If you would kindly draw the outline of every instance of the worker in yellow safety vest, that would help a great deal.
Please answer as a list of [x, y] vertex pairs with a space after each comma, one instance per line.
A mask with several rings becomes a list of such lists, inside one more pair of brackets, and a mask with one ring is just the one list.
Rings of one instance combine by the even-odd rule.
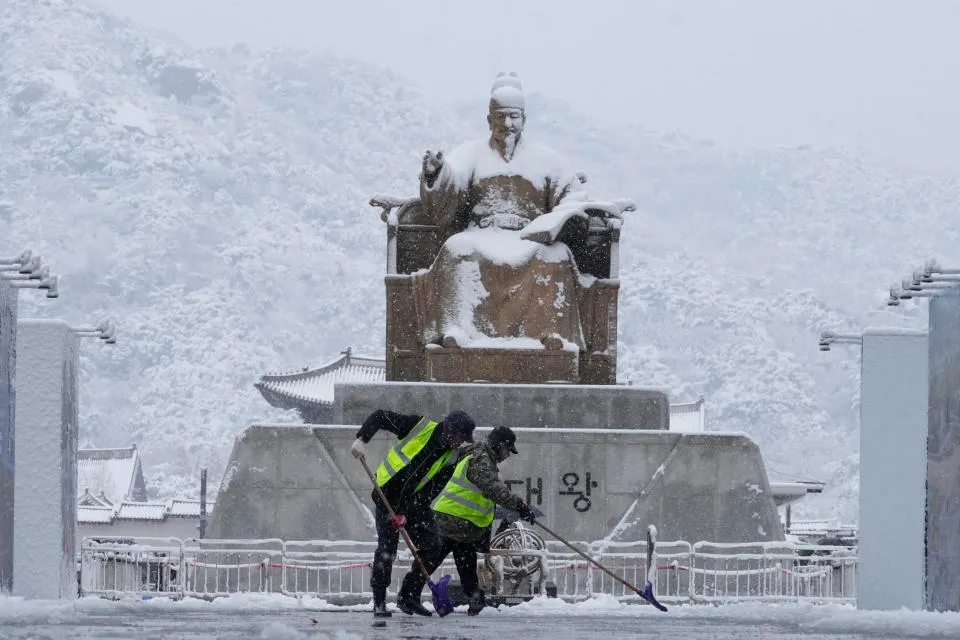
[[[420, 553], [434, 554], [441, 543], [430, 504], [441, 491], [452, 474], [456, 459], [453, 454], [464, 442], [472, 443], [475, 424], [469, 415], [461, 411], [453, 411], [437, 423], [422, 415], [410, 415], [379, 409], [367, 417], [357, 434], [350, 451], [356, 458], [367, 457], [366, 445], [379, 430], [386, 430], [397, 436], [398, 442], [392, 446], [376, 470], [376, 481], [396, 515], [392, 519], [375, 489], [373, 495], [378, 543], [372, 566], [370, 582], [374, 597], [374, 616], [387, 618], [391, 615], [386, 606], [386, 591], [391, 581], [392, 565], [397, 553], [399, 528], [404, 526]], [[418, 599], [408, 602], [398, 599], [398, 606], [404, 613], [430, 615]]]
[[[476, 616], [485, 605], [484, 593], [479, 589], [477, 570], [477, 552], [489, 552], [492, 525], [495, 520], [495, 505], [514, 511], [531, 524], [542, 514], [536, 507], [529, 507], [498, 478], [498, 465], [517, 453], [515, 433], [509, 427], [499, 426], [493, 429], [484, 442], [466, 448], [456, 465], [448, 482], [432, 504], [441, 538], [441, 545], [420, 554], [428, 572], [432, 573], [449, 554], [453, 554], [463, 589], [469, 600], [468, 614]], [[421, 572], [411, 571], [405, 575], [398, 598], [405, 601], [419, 600], [425, 581]]]

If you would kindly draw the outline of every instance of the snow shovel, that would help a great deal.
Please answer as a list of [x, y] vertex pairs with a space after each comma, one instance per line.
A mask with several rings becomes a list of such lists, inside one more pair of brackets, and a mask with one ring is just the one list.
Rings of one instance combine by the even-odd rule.
[[597, 561], [576, 547], [571, 543], [538, 521], [534, 522], [538, 526], [590, 563], [637, 594], [642, 598], [661, 611], [668, 611], [667, 607], [658, 601], [653, 590], [653, 579], [656, 569], [652, 563], [652, 559], [655, 542], [656, 529], [651, 524], [647, 532], [647, 564], [648, 568], [647, 581], [642, 591], [629, 582], [612, 572]]
[[[454, 612], [454, 607], [448, 596], [448, 586], [451, 576], [444, 574], [436, 584], [431, 579], [429, 573], [426, 569], [414, 544], [405, 528], [401, 526], [398, 529], [422, 573], [432, 594], [432, 602], [435, 610], [440, 618]], [[360, 455], [359, 459], [386, 509], [390, 517], [394, 519], [396, 515], [377, 482], [376, 477], [371, 471], [364, 456]]]

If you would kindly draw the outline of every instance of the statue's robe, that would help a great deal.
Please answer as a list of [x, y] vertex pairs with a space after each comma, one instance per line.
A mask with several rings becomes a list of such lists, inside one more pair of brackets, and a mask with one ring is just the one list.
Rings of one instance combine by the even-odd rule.
[[582, 205], [587, 199], [574, 173], [565, 169], [559, 156], [550, 149], [521, 140], [511, 161], [507, 162], [484, 140], [464, 144], [447, 155], [438, 178], [430, 185], [421, 177], [421, 200], [428, 220], [444, 229], [460, 230], [447, 239], [431, 267], [412, 275], [417, 318], [426, 344], [437, 342], [450, 335], [462, 346], [541, 348], [541, 339], [550, 335], [561, 338], [566, 349], [579, 350], [584, 348], [578, 301], [583, 288], [590, 285], [591, 277], [581, 277], [569, 248], [561, 242], [553, 242], [551, 233], [536, 234], [538, 241], [523, 238], [525, 228], [540, 216], [554, 212], [540, 222], [570, 214], [583, 216]]

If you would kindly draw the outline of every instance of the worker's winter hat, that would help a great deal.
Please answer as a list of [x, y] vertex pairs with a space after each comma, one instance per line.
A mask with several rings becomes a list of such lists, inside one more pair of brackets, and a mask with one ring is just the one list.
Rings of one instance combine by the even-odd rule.
[[457, 433], [461, 434], [466, 442], [474, 443], [473, 436], [473, 431], [476, 425], [474, 421], [468, 414], [463, 411], [458, 410], [450, 413], [442, 420], [451, 433]]
[[496, 426], [487, 437], [487, 443], [494, 449], [500, 446], [506, 446], [508, 450], [514, 454], [518, 453], [515, 445], [516, 439], [516, 435], [509, 427], [503, 426]]
[[490, 109], [525, 109], [525, 98], [521, 82], [515, 72], [500, 72], [494, 82], [491, 90], [490, 105]]

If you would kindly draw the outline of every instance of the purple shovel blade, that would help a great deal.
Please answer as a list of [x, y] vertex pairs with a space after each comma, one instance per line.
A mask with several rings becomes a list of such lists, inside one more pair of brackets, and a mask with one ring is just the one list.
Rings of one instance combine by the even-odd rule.
[[642, 591], [638, 590], [636, 591], [638, 595], [658, 609], [665, 612], [668, 608], [659, 602], [654, 594], [652, 582], [648, 581]]
[[428, 585], [432, 593], [432, 602], [435, 610], [438, 616], [443, 617], [454, 611], [454, 607], [449, 599], [448, 592], [448, 584], [451, 579], [451, 575], [443, 575], [437, 583], [429, 580]]

